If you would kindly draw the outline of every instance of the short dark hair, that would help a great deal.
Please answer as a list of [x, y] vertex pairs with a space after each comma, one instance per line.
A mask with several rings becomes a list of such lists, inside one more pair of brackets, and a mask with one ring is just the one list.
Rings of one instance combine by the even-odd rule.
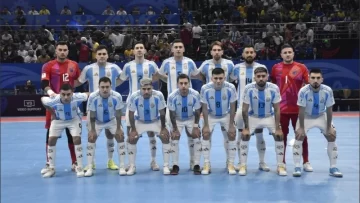
[[290, 48], [294, 50], [294, 48], [289, 44], [285, 44], [281, 46], [281, 51], [286, 48]]
[[212, 75], [214, 75], [225, 74], [225, 71], [221, 68], [216, 68], [212, 70]]
[[145, 49], [145, 44], [143, 42], [139, 41], [137, 41], [134, 45], [134, 49], [136, 45], [141, 44], [144, 46]]
[[250, 45], [245, 45], [243, 49], [243, 52], [246, 48], [250, 48], [254, 49], [255, 52], [255, 50], [254, 46]]
[[188, 75], [186, 74], [182, 74], [184, 73], [178, 75], [180, 76], [177, 77], [177, 81], [178, 83], [180, 79], [186, 79], [184, 78], [188, 79], [189, 83], [190, 81], [190, 79]]
[[68, 83], [64, 83], [63, 85], [62, 83], [60, 90], [68, 91], [69, 90], [73, 91], [74, 90], [72, 86]]
[[108, 81], [110, 84], [111, 85], [112, 84], [110, 78], [106, 77], [103, 77], [99, 79], [99, 86], [101, 82], [107, 83]]
[[314, 68], [309, 71], [309, 75], [312, 73], [320, 73], [322, 76], [322, 72], [320, 68]]
[[104, 49], [108, 52], [107, 46], [105, 45], [99, 45], [96, 49], [96, 53], [100, 50], [104, 50]]
[[213, 42], [212, 42], [210, 46], [210, 50], [212, 50], [215, 45], [220, 46], [223, 51], [223, 44], [219, 41], [215, 41]]
[[260, 73], [265, 72], [263, 73], [268, 73], [268, 70], [266, 68], [262, 67], [259, 67], [254, 70], [254, 74]]
[[182, 40], [180, 39], [176, 39], [173, 41], [173, 45], [175, 43], [180, 43], [184, 44]]
[[58, 48], [56, 47], [60, 45], [64, 45], [68, 46], [68, 42], [64, 41], [58, 41], [56, 44], [55, 48]]

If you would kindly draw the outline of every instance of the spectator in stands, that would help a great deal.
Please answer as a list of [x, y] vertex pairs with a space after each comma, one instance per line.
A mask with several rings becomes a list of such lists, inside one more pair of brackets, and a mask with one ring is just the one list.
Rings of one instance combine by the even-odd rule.
[[5, 7], [1, 10], [0, 15], [11, 15], [11, 12], [7, 9], [9, 8]]
[[186, 26], [183, 26], [181, 31], [180, 32], [180, 38], [183, 43], [185, 48], [185, 52], [184, 54], [185, 56], [189, 56], [190, 55], [191, 43], [192, 39], [192, 35], [191, 31], [188, 30]]
[[14, 39], [13, 38], [11, 34], [8, 34], [10, 33], [6, 30], [4, 30], [4, 32], [2, 33], [4, 33], [1, 38], [2, 39], [2, 43], [5, 45], [9, 44], [10, 40]]
[[132, 15], [140, 15], [141, 14], [139, 8], [135, 6], [134, 8], [133, 6], [133, 10], [131, 12]]
[[111, 9], [110, 5], [109, 7], [108, 5], [102, 14], [103, 15], [115, 15], [115, 12]]
[[162, 12], [157, 20], [156, 20], [158, 24], [165, 25], [163, 24], [168, 24], [168, 21], [163, 13]]
[[305, 23], [303, 22], [301, 18], [299, 18], [299, 20], [297, 24], [296, 23], [296, 28], [295, 29], [300, 32], [302, 33], [306, 31], [307, 28]]
[[35, 11], [35, 7], [33, 5], [31, 9], [28, 13], [28, 15], [39, 15], [39, 13], [36, 9]]
[[28, 54], [28, 51], [25, 50], [25, 48], [24, 44], [20, 44], [18, 52], [18, 55], [23, 57], [25, 60], [25, 58]]
[[124, 50], [123, 44], [124, 42], [125, 35], [120, 33], [118, 29], [114, 29], [111, 34], [110, 34], [108, 38], [111, 40], [114, 46], [114, 49], [116, 53], [122, 53]]
[[41, 50], [41, 54], [37, 59], [37, 63], [44, 63], [42, 64], [46, 63], [51, 60], [50, 56], [48, 55], [45, 49], [43, 49]]
[[51, 13], [50, 12], [45, 5], [42, 5], [42, 8], [39, 12], [40, 15], [50, 15]]
[[60, 15], [71, 15], [71, 11], [68, 6], [64, 6], [64, 7], [61, 12]]
[[79, 7], [77, 11], [76, 10], [75, 15], [85, 15], [84, 11], [82, 7]]
[[35, 85], [32, 84], [31, 80], [28, 80], [25, 85], [17, 86], [18, 88], [18, 92], [14, 92], [20, 95], [27, 95], [36, 94], [36, 90]]
[[200, 26], [197, 21], [194, 21], [194, 25], [192, 29], [192, 42], [193, 52], [195, 55], [195, 60], [199, 60], [200, 48], [200, 44], [201, 46], [200, 40], [202, 32], [202, 28]]
[[165, 5], [162, 11], [163, 14], [168, 15], [166, 14], [171, 14], [171, 13], [170, 9], [166, 6]]
[[149, 15], [156, 15], [155, 11], [153, 10], [152, 6], [149, 6], [147, 12], [144, 14]]
[[132, 46], [128, 45], [130, 46], [127, 46], [127, 48], [124, 52], [125, 59], [126, 61], [130, 61], [134, 59], [134, 55], [133, 51]]
[[121, 6], [117, 12], [116, 11], [116, 15], [127, 15], [127, 13], [122, 6]]
[[34, 51], [33, 50], [29, 50], [28, 53], [29, 54], [25, 57], [24, 62], [25, 63], [36, 63], [37, 61], [37, 56], [36, 56]]
[[87, 41], [85, 37], [81, 37], [80, 43], [79, 46], [79, 62], [81, 63], [85, 63], [91, 61], [91, 50], [89, 46], [87, 45]]

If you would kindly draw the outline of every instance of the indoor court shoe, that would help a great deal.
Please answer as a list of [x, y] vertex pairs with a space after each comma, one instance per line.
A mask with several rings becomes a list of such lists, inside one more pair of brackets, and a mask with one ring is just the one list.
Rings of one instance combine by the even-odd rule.
[[287, 176], [286, 168], [284, 164], [279, 164], [277, 168], [277, 172], [279, 176]]
[[303, 170], [307, 172], [313, 172], [313, 169], [309, 162], [307, 162], [303, 164]]
[[227, 167], [228, 173], [230, 175], [235, 175], [236, 173], [236, 169], [235, 171], [234, 164], [233, 163], [229, 163]]
[[85, 172], [84, 176], [86, 177], [90, 177], [93, 176], [93, 169], [90, 167], [88, 167]]
[[207, 175], [211, 173], [211, 168], [210, 163], [205, 163], [203, 168], [201, 172], [202, 175]]
[[127, 175], [130, 176], [135, 174], [136, 172], [136, 167], [134, 165], [130, 165], [127, 171]]
[[269, 172], [270, 170], [270, 169], [265, 162], [261, 162], [260, 164], [259, 162], [259, 170], [262, 171]]
[[[96, 166], [94, 162], [92, 164], [92, 169], [95, 170], [96, 168]], [[88, 165], [83, 169], [86, 171], [87, 171], [90, 166]]]
[[178, 175], [179, 173], [179, 166], [177, 165], [173, 165], [172, 169], [170, 173], [172, 175]]
[[111, 170], [118, 170], [119, 168], [114, 162], [113, 160], [109, 160], [107, 164], [107, 168]]
[[127, 173], [125, 167], [120, 167], [119, 170], [119, 175], [122, 176], [127, 175]]
[[195, 165], [193, 169], [194, 175], [201, 175], [201, 169], [199, 165]]
[[47, 172], [43, 174], [44, 179], [45, 178], [49, 178], [54, 176], [55, 174], [55, 169], [54, 168], [50, 168], [46, 171]]
[[164, 166], [163, 169], [163, 174], [165, 175], [169, 175], [170, 174], [170, 170], [168, 166]]
[[190, 161], [190, 170], [193, 171], [194, 167], [194, 162], [192, 161]]
[[338, 168], [334, 167], [329, 169], [330, 173], [330, 176], [339, 177], [343, 177], [343, 175]]
[[50, 170], [49, 164], [44, 165], [46, 166], [41, 170], [41, 173], [42, 175], [48, 172], [49, 168]]
[[85, 172], [83, 168], [81, 167], [77, 167], [76, 170], [76, 174], [78, 178], [83, 177], [85, 176]]
[[300, 177], [301, 175], [301, 168], [299, 167], [295, 167], [293, 174], [294, 177]]
[[158, 165], [155, 161], [152, 161], [150, 165], [151, 169], [154, 171], [159, 171], [160, 169]]
[[245, 165], [241, 165], [239, 168], [239, 175], [242, 176], [246, 176], [247, 174], [247, 166]]

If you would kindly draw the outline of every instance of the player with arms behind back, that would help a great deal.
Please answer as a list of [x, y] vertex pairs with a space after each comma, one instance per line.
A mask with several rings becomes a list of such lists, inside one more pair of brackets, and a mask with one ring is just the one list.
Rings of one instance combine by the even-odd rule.
[[335, 103], [332, 89], [326, 85], [322, 84], [323, 80], [321, 69], [312, 69], [310, 72], [310, 83], [302, 88], [299, 92], [297, 104], [299, 105], [299, 118], [296, 127], [296, 139], [293, 148], [293, 156], [295, 165], [295, 169], [292, 176], [298, 177], [301, 176], [301, 165], [300, 165], [302, 150], [302, 143], [308, 131], [313, 128], [317, 128], [321, 130], [328, 142], [327, 151], [330, 162], [330, 167], [329, 172], [331, 176], [337, 177], [341, 177], [343, 176], [339, 169], [336, 167], [338, 155], [338, 149], [336, 143], [336, 132], [334, 126], [332, 125], [333, 113], [332, 108]]
[[[74, 87], [75, 80], [79, 77], [80, 73], [80, 69], [77, 63], [71, 60], [67, 59], [68, 53], [69, 52], [67, 42], [59, 41], [56, 45], [56, 59], [52, 60], [47, 63], [43, 65], [42, 70], [41, 79], [42, 83], [42, 87], [45, 93], [46, 93], [51, 97], [55, 95], [60, 93], [60, 89], [63, 84], [68, 83], [73, 87]], [[74, 149], [73, 134], [72, 136], [69, 130], [70, 129], [66, 129], [66, 133], [68, 140], [68, 146], [70, 151], [72, 163], [72, 170], [75, 170], [76, 164], [76, 155]], [[47, 129], [46, 140], [46, 152], [48, 147], [49, 131], [50, 126], [51, 122], [51, 115], [50, 111], [46, 111], [46, 123], [45, 128]], [[45, 167], [41, 170], [41, 174], [45, 173], [49, 167], [49, 164], [47, 163]], [[48, 156], [46, 161], [48, 162]]]

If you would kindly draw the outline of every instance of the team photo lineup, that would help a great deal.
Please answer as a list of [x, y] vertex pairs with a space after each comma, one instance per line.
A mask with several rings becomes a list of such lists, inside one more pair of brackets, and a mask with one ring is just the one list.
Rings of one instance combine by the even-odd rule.
[[[55, 46], [56, 58], [43, 65], [41, 76], [42, 88], [47, 95], [40, 99], [46, 110], [46, 165], [41, 171], [42, 178], [54, 177], [56, 173], [56, 144], [63, 131], [65, 131], [71, 156], [72, 169], [78, 177], [90, 177], [95, 175], [95, 169], [103, 166], [95, 166], [96, 140], [104, 131], [108, 156], [107, 169], [116, 170], [120, 176], [130, 176], [136, 174], [137, 143], [140, 138], [149, 140], [150, 159], [149, 164], [152, 171], [162, 171], [164, 175], [176, 175], [180, 173], [179, 159], [179, 139], [187, 139], [188, 150], [190, 156], [189, 167], [182, 171], [186, 174], [189, 169], [196, 175], [209, 175], [211, 171], [211, 149], [213, 136], [222, 136], [213, 133], [215, 126], [220, 124], [226, 158], [223, 162], [228, 174], [246, 176], [248, 167], [247, 162], [250, 138], [255, 137], [259, 160], [256, 167], [262, 172], [269, 172], [271, 168], [266, 164], [265, 155], [267, 146], [271, 145], [275, 146], [276, 169], [272, 169], [280, 176], [287, 176], [290, 171], [294, 177], [300, 177], [303, 172], [311, 172], [315, 169], [310, 165], [307, 133], [310, 129], [317, 128], [327, 141], [327, 152], [329, 160], [329, 175], [335, 177], [343, 177], [337, 166], [338, 155], [332, 107], [335, 103], [332, 89], [324, 83], [321, 69], [315, 68], [308, 70], [305, 65], [294, 61], [294, 49], [288, 44], [283, 45], [280, 52], [282, 60], [271, 68], [259, 63], [255, 62], [256, 54], [253, 46], [245, 46], [242, 55], [244, 62], [235, 65], [231, 60], [222, 58], [223, 50], [221, 42], [215, 41], [209, 47], [212, 59], [206, 60], [198, 68], [192, 59], [184, 56], [185, 48], [181, 40], [175, 40], [171, 46], [172, 57], [163, 61], [160, 67], [154, 62], [145, 59], [146, 50], [144, 44], [136, 42], [133, 48], [135, 59], [120, 67], [116, 64], [107, 62], [109, 56], [106, 46], [100, 45], [95, 50], [96, 62], [88, 65], [81, 70], [76, 62], [68, 59], [68, 43], [60, 40]], [[129, 81], [129, 93], [126, 100], [116, 91], [116, 87]], [[293, 130], [296, 139], [288, 150], [292, 151], [293, 157], [285, 157], [288, 144], [287, 136]], [[82, 114], [78, 108], [86, 101], [86, 132], [82, 131]], [[153, 84], [160, 80], [167, 85], [167, 94], [156, 90]], [[203, 84], [200, 91], [193, 89], [191, 79], [199, 79]], [[88, 82], [88, 92], [80, 93], [73, 90]], [[156, 151], [161, 145], [163, 162], [157, 164]], [[274, 137], [274, 143], [265, 143], [264, 135]], [[81, 139], [81, 134], [87, 134], [88, 141]], [[117, 151], [118, 160], [114, 160], [114, 151]], [[123, 116], [127, 126], [122, 125]], [[263, 129], [267, 129], [268, 133], [264, 133]]]

